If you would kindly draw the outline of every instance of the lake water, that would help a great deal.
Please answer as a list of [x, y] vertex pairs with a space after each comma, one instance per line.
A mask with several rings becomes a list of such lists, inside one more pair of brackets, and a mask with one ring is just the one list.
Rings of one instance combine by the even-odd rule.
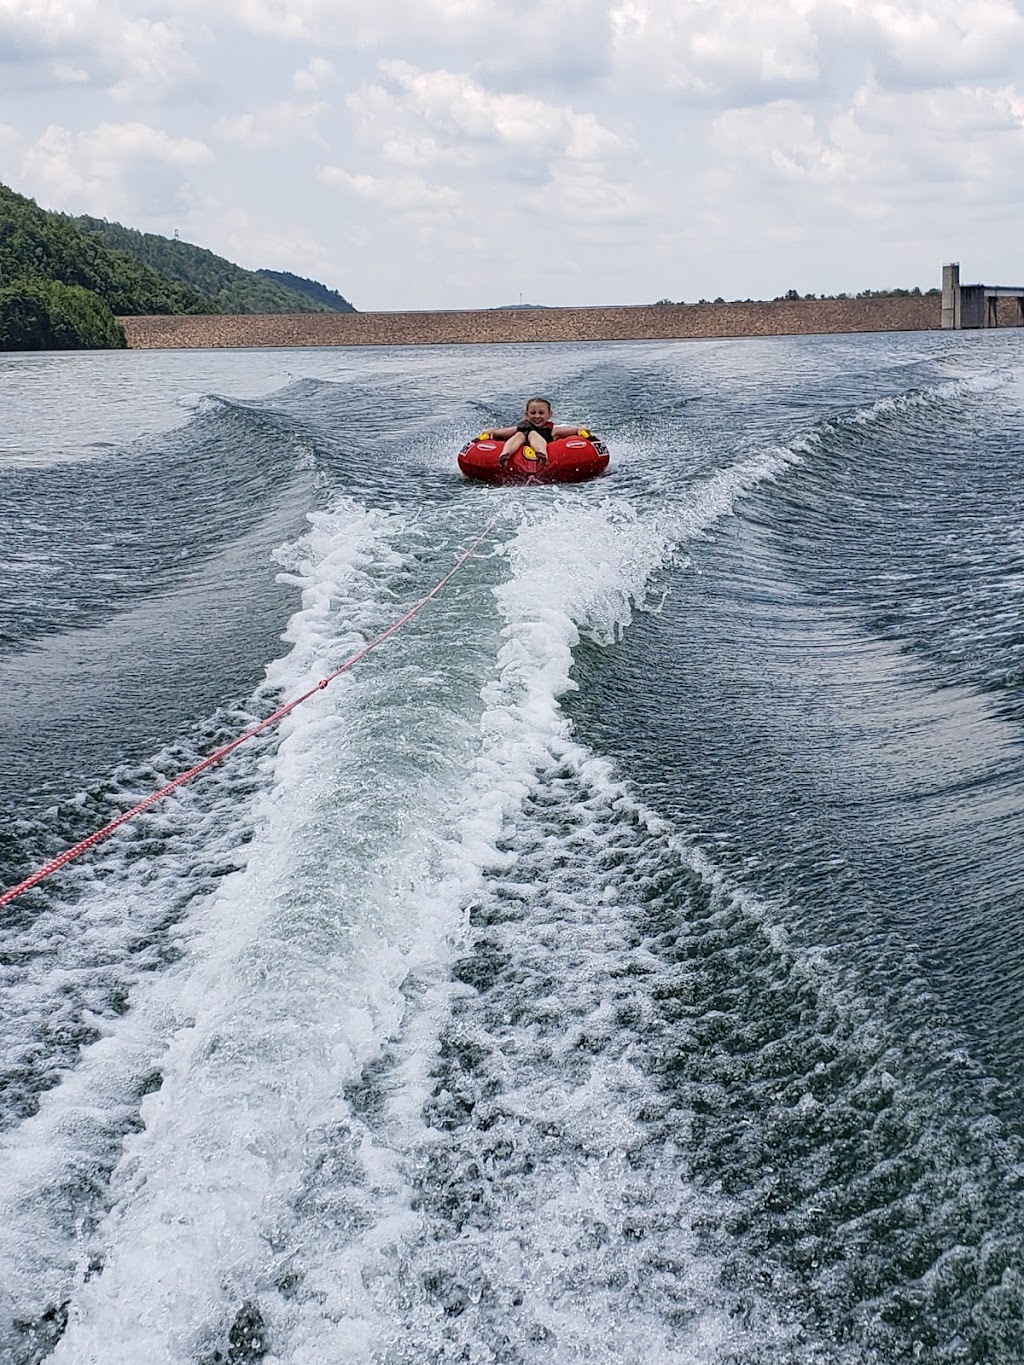
[[[690, 1362], [694, 1365], [997, 1365], [1024, 1360], [1024, 337], [1006, 332], [480, 348], [0, 356], [0, 884], [7, 887], [323, 677], [422, 598], [492, 520], [483, 547], [401, 632], [274, 727], [10, 906], [0, 921], [0, 1360], [6, 1365], [375, 1365]], [[613, 452], [609, 477], [572, 488], [493, 489], [462, 482], [454, 454], [481, 427], [513, 421], [533, 392], [550, 394], [559, 420], [592, 424]]]

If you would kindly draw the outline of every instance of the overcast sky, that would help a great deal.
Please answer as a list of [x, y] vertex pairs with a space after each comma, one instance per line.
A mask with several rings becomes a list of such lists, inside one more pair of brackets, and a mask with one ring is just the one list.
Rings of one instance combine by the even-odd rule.
[[965, 282], [1024, 283], [1024, 0], [374, 0], [0, 0], [0, 179], [50, 209], [92, 214], [197, 243], [248, 267], [287, 269], [321, 279], [363, 310], [489, 306], [513, 303], [592, 304], [754, 297], [939, 283], [942, 261], [959, 258]]

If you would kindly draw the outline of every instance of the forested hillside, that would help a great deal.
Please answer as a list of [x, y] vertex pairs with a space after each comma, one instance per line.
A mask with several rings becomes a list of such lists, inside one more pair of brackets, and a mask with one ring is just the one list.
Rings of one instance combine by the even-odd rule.
[[58, 349], [119, 346], [125, 343], [114, 316], [162, 313], [199, 313], [215, 311], [211, 299], [196, 289], [174, 282], [136, 260], [113, 254], [63, 216], [40, 209], [35, 202], [0, 184], [0, 349]]
[[200, 290], [214, 301], [213, 312], [237, 314], [256, 313], [287, 313], [354, 310], [342, 296], [313, 281], [307, 281], [283, 272], [249, 271], [208, 250], [180, 240], [142, 232], [105, 220], [84, 216], [68, 220], [107, 248], [135, 259], [173, 280]]
[[294, 313], [356, 310], [338, 293], [321, 284], [286, 272], [248, 271], [203, 248], [88, 217], [75, 218], [41, 209], [35, 202], [0, 183], [0, 350], [106, 348], [126, 344], [117, 316], [188, 314]]
[[261, 276], [273, 281], [286, 288], [304, 294], [314, 301], [320, 303], [328, 310], [340, 312], [356, 312], [354, 306], [337, 291], [329, 288], [318, 281], [299, 276], [287, 271], [275, 271], [261, 268], [257, 273]]

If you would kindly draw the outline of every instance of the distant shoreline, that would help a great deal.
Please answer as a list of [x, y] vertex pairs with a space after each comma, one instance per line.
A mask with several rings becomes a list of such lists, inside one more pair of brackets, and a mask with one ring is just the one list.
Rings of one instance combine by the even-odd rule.
[[936, 295], [916, 296], [573, 308], [501, 309], [423, 312], [206, 315], [119, 317], [130, 349], [442, 345], [688, 339], [869, 332], [939, 330], [941, 320], [941, 298]]

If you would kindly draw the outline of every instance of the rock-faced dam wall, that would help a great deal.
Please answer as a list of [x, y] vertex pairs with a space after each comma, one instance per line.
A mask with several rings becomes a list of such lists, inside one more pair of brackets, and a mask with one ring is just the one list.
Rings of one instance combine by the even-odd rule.
[[216, 315], [120, 317], [130, 348], [157, 348], [386, 346], [687, 339], [940, 329], [941, 297], [934, 295], [887, 298], [835, 299], [573, 308], [504, 309], [425, 312], [327, 313], [284, 315]]

